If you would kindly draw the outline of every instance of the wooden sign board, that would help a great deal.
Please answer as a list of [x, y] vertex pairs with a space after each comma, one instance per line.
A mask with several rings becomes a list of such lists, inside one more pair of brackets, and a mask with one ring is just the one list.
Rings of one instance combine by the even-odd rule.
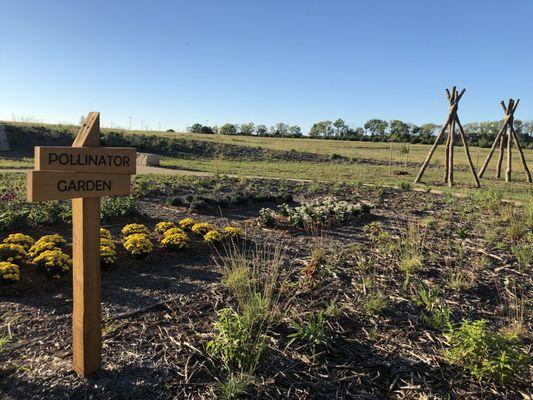
[[42, 146], [40, 147], [35, 147], [35, 170], [46, 171], [65, 171], [126, 174], [136, 174], [136, 151], [134, 148], [106, 147], [65, 147]]
[[112, 174], [103, 174], [49, 171], [29, 171], [27, 174], [27, 197], [30, 202], [79, 198], [90, 198], [115, 195], [126, 195], [131, 193], [131, 180], [130, 175]]
[[35, 201], [66, 199], [72, 198], [73, 248], [73, 309], [72, 324], [73, 340], [72, 349], [74, 370], [80, 375], [84, 377], [100, 369], [102, 360], [100, 263], [100, 196], [129, 194], [131, 190], [130, 175], [135, 173], [136, 155], [135, 149], [127, 148], [100, 148], [100, 135], [99, 112], [90, 112], [74, 141], [72, 147], [36, 147], [35, 152], [35, 170], [28, 173], [28, 201]]

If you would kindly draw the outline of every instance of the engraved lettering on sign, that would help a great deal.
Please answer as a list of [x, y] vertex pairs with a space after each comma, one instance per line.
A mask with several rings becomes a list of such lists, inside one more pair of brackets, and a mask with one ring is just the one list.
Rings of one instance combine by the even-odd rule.
[[57, 153], [51, 152], [48, 156], [48, 162], [51, 166], [59, 164], [60, 165], [85, 166], [94, 166], [115, 167], [130, 166], [130, 157], [126, 155], [105, 155], [83, 154], [77, 154]]
[[72, 180], [68, 181], [64, 180], [58, 180], [57, 187], [58, 191], [63, 192], [89, 191], [102, 191], [104, 190], [111, 191], [112, 187], [112, 182], [109, 180]]

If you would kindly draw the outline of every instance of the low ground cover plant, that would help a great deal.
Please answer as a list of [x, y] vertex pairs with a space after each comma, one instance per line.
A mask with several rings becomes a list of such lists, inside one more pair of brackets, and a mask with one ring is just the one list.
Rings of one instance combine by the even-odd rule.
[[268, 226], [272, 226], [277, 223], [280, 224], [286, 224], [301, 228], [313, 224], [323, 225], [338, 222], [345, 222], [354, 218], [360, 217], [370, 212], [370, 207], [365, 203], [351, 203], [331, 197], [321, 197], [297, 207], [292, 207], [285, 203], [279, 206], [277, 211], [265, 208], [261, 209], [259, 213], [258, 221], [261, 225]]
[[486, 320], [469, 321], [465, 320], [457, 327], [453, 328], [445, 335], [450, 346], [445, 352], [446, 358], [452, 363], [461, 366], [470, 372], [474, 378], [480, 381], [486, 379], [505, 384], [527, 375], [532, 359], [526, 352], [525, 347], [516, 335], [490, 331]]

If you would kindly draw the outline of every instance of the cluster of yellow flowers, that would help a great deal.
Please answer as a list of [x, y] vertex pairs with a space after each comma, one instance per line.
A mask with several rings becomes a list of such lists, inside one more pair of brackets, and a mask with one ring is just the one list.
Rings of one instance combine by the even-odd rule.
[[27, 259], [27, 251], [34, 241], [30, 236], [19, 233], [11, 234], [6, 237], [0, 245], [0, 282], [16, 282], [20, 280], [20, 268]]
[[154, 231], [157, 235], [158, 234], [162, 235], [163, 234], [170, 229], [175, 228], [176, 228], [176, 225], [172, 222], [167, 221], [163, 221], [156, 224]]
[[51, 273], [54, 278], [59, 278], [61, 273], [65, 272], [70, 270], [72, 266], [72, 262], [69, 256], [61, 251], [59, 248], [54, 250], [47, 250], [43, 252], [33, 259], [33, 263], [38, 266]]
[[3, 241], [3, 243], [10, 244], [16, 244], [21, 246], [27, 251], [35, 242], [33, 238], [27, 235], [20, 233], [15, 233], [7, 236]]
[[169, 249], [177, 249], [181, 250], [189, 247], [189, 238], [182, 228], [176, 226], [173, 222], [164, 221], [160, 222], [156, 225], [155, 232], [160, 234], [159, 241], [162, 247]]
[[0, 245], [0, 261], [4, 261], [14, 263], [22, 263], [27, 257], [27, 253], [23, 246], [16, 244], [12, 244], [4, 243]]
[[110, 231], [104, 228], [100, 228], [100, 238], [105, 238], [111, 240], [112, 240], [112, 236]]
[[197, 221], [191, 218], [185, 218], [179, 221], [179, 227], [185, 230], [190, 231], [195, 224], [197, 224]]
[[110, 266], [116, 264], [117, 258], [116, 246], [112, 239], [112, 236], [110, 231], [104, 228], [100, 228], [100, 255], [101, 265]]
[[216, 230], [212, 230], [203, 235], [203, 238], [206, 242], [211, 243], [215, 243], [220, 242], [225, 239], [224, 235]]
[[20, 277], [20, 267], [16, 264], [6, 261], [2, 261], [0, 264], [0, 282], [15, 282], [19, 281]]
[[214, 226], [206, 222], [198, 222], [191, 227], [191, 232], [197, 235], [202, 236], [211, 231], [215, 230]]
[[28, 251], [28, 255], [32, 263], [50, 273], [51, 273], [54, 278], [59, 278], [62, 273], [70, 270], [72, 266], [72, 259], [60, 249], [66, 244], [66, 240], [59, 234], [44, 235], [32, 245]]
[[148, 235], [141, 233], [137, 233], [129, 235], [125, 238], [123, 246], [132, 256], [139, 257], [143, 257], [149, 255], [153, 250], [153, 245]]
[[171, 229], [166, 232], [160, 240], [160, 244], [164, 247], [170, 249], [185, 249], [189, 247], [189, 238], [187, 234], [183, 231], [179, 232], [175, 232], [171, 234], [166, 233], [173, 230]]
[[226, 226], [224, 229], [224, 233], [226, 237], [235, 239], [242, 238], [244, 234], [243, 235], [243, 231], [239, 228], [231, 226]]
[[150, 232], [148, 228], [144, 225], [136, 223], [131, 223], [133, 224], [128, 224], [123, 227], [121, 233], [126, 237], [135, 234], [144, 234], [149, 237], [150, 233]]
[[55, 234], [53, 235], [47, 235], [43, 236], [33, 244], [30, 248], [28, 252], [28, 258], [33, 259], [45, 251], [52, 250], [58, 250], [67, 243], [66, 241], [61, 235]]
[[40, 239], [35, 242], [35, 244], [44, 243], [51, 243], [60, 248], [64, 246], [66, 243], [66, 241], [61, 235], [57, 234], [49, 234], [51, 235], [46, 235], [41, 237]]

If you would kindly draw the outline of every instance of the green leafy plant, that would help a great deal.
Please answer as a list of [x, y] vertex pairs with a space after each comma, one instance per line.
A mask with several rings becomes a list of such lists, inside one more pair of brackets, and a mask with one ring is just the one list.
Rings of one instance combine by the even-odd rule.
[[486, 320], [468, 321], [464, 320], [459, 327], [451, 329], [449, 333], [445, 335], [450, 346], [445, 352], [445, 356], [451, 363], [462, 366], [470, 372], [472, 376], [480, 381], [486, 379], [502, 383], [509, 383], [526, 373], [531, 362], [531, 357], [527, 355], [523, 346], [517, 336], [495, 332], [488, 329]]
[[296, 342], [302, 343], [304, 347], [309, 349], [314, 358], [320, 350], [321, 351], [330, 347], [333, 337], [331, 330], [327, 324], [326, 317], [326, 310], [321, 310], [317, 313], [312, 315], [306, 320], [301, 323], [294, 320], [292, 321], [292, 325], [295, 331], [288, 336], [290, 339], [288, 344], [289, 346]]
[[421, 307], [422, 307], [422, 319], [426, 325], [437, 330], [445, 331], [451, 328], [451, 324], [450, 320], [451, 316], [451, 312], [450, 308], [444, 300], [440, 296], [440, 288], [436, 286], [431, 287], [426, 284], [421, 282], [415, 288], [415, 292], [413, 298], [414, 303]]
[[117, 217], [131, 217], [136, 216], [139, 214], [137, 202], [138, 203], [136, 196], [129, 195], [131, 196], [120, 196], [106, 197], [102, 199], [101, 208], [102, 219], [107, 219]]

